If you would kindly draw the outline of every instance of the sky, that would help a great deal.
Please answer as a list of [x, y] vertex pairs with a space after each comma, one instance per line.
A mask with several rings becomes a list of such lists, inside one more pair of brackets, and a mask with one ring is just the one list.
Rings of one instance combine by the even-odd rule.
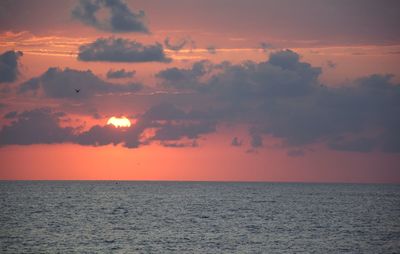
[[[0, 180], [147, 180], [312, 182], [375, 183], [400, 183], [400, 2], [395, 0], [323, 0], [248, 0], [170, 0], [166, 1], [146, 0], [80, 0], [54, 1], [2, 0], [0, 8]], [[130, 121], [131, 126], [117, 127], [109, 122], [123, 117]]]

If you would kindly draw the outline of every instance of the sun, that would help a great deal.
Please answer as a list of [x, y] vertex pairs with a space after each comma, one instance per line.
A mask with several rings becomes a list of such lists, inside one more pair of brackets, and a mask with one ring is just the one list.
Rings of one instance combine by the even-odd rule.
[[107, 122], [108, 125], [112, 125], [117, 128], [122, 127], [130, 127], [131, 125], [131, 123], [129, 119], [123, 116], [121, 117], [116, 117], [114, 116], [110, 118], [109, 119]]

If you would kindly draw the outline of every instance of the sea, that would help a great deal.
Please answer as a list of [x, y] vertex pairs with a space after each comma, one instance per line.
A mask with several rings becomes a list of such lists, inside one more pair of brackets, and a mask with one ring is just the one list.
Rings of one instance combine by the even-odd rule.
[[0, 253], [223, 253], [400, 253], [400, 185], [368, 184], [265, 183], [200, 182], [77, 181], [0, 181]]

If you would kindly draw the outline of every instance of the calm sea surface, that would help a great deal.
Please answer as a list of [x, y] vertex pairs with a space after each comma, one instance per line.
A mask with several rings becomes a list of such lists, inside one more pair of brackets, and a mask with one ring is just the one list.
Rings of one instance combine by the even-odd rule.
[[400, 185], [252, 183], [171, 182], [40, 182], [4, 182], [0, 183], [0, 253], [7, 253], [400, 253]]

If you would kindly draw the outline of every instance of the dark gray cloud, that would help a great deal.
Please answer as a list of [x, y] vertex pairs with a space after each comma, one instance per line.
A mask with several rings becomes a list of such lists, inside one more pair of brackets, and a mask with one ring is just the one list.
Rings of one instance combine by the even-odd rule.
[[115, 38], [111, 37], [109, 38], [100, 38], [93, 42], [88, 44], [85, 44], [79, 47], [78, 60], [85, 61], [95, 61], [118, 62], [171, 62], [172, 60], [166, 56], [162, 45], [158, 43], [151, 45], [144, 45], [138, 42], [131, 40], [120, 38]]
[[164, 86], [171, 88], [184, 89], [194, 89], [198, 88], [199, 84], [199, 78], [200, 78], [209, 72], [212, 67], [212, 63], [206, 60], [202, 60], [194, 63], [190, 69], [182, 69], [174, 67], [163, 70], [154, 75], [162, 81]]
[[20, 51], [7, 51], [0, 55], [0, 83], [13, 82], [17, 79], [19, 74], [18, 62], [19, 58], [24, 54]]
[[102, 146], [111, 144], [116, 145], [123, 142], [126, 135], [126, 133], [110, 125], [102, 126], [96, 125], [92, 127], [87, 131], [83, 132], [73, 137], [73, 141], [81, 145]]
[[73, 128], [67, 127], [60, 127], [59, 123], [64, 114], [59, 112], [53, 112], [48, 108], [34, 109], [36, 110], [22, 112], [15, 115], [16, 120], [12, 121], [11, 125], [7, 125], [2, 128], [0, 132], [0, 145], [18, 144], [19, 145], [42, 144], [50, 144], [68, 142], [73, 138]]
[[[150, 33], [147, 27], [144, 23], [145, 13], [142, 11], [135, 12], [130, 9], [127, 4], [120, 0], [80, 0], [78, 4], [74, 8], [71, 13], [73, 17], [88, 25], [100, 30], [119, 33], [124, 32], [129, 32]], [[101, 13], [103, 10], [107, 11], [109, 15], [106, 17], [100, 17]]]
[[[119, 85], [106, 82], [100, 79], [89, 70], [85, 71], [76, 70], [67, 68], [63, 70], [58, 68], [52, 67], [39, 77], [33, 78], [21, 84], [19, 88], [19, 93], [25, 93], [31, 91], [35, 93], [42, 90], [45, 96], [56, 98], [69, 98], [78, 99], [91, 97], [97, 94], [117, 93], [124, 92], [138, 92], [143, 87], [139, 84], [135, 84]], [[75, 89], [80, 89], [79, 93], [76, 93]]]
[[114, 70], [110, 69], [107, 73], [106, 75], [108, 79], [116, 79], [125, 78], [129, 78], [133, 77], [136, 73], [136, 71], [125, 71], [125, 69], [118, 70]]

